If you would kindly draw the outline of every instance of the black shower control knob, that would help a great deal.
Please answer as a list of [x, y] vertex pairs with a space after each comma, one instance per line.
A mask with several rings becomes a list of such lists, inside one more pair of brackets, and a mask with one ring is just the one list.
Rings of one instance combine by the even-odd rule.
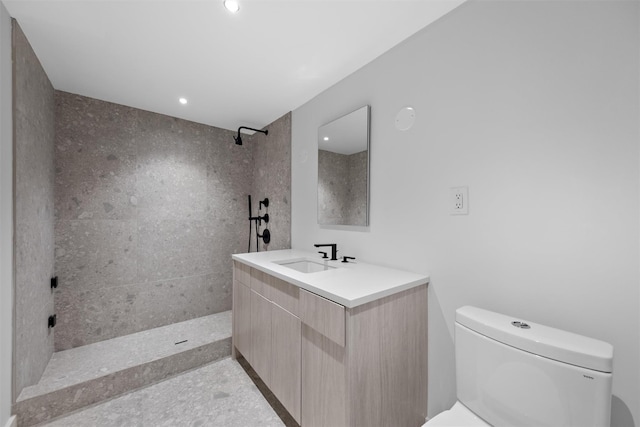
[[49, 316], [48, 321], [48, 328], [52, 328], [56, 326], [57, 320], [57, 315], [54, 314], [54, 315]]

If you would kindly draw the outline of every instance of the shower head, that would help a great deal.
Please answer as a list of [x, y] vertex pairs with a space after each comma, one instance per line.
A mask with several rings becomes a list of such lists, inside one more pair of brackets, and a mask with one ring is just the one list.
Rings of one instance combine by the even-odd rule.
[[243, 126], [242, 126], [240, 127], [239, 127], [237, 132], [237, 136], [234, 136], [234, 138], [236, 145], [242, 145], [241, 130], [242, 129], [252, 130], [253, 131], [262, 133], [266, 135], [268, 135], [268, 130], [260, 130], [247, 127]]

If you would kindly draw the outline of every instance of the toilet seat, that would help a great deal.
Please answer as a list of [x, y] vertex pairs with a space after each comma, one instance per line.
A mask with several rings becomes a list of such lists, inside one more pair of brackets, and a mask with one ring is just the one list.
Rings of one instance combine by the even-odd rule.
[[457, 401], [452, 408], [441, 413], [436, 416], [423, 425], [423, 427], [490, 427], [490, 425], [485, 422], [461, 403]]

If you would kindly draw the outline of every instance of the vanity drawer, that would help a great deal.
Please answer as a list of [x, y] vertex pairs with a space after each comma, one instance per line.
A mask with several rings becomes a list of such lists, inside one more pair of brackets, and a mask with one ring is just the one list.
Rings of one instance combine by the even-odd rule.
[[250, 286], [250, 272], [251, 268], [247, 265], [234, 260], [234, 279], [242, 283], [247, 286]]
[[261, 271], [251, 267], [250, 274], [250, 288], [265, 298], [270, 299], [269, 287], [267, 283], [269, 275], [268, 275]]
[[267, 283], [269, 287], [269, 299], [274, 303], [286, 310], [295, 316], [299, 317], [299, 308], [300, 288], [287, 282], [273, 276], [266, 275]]
[[300, 317], [302, 322], [341, 346], [345, 347], [345, 307], [327, 299], [300, 288]]

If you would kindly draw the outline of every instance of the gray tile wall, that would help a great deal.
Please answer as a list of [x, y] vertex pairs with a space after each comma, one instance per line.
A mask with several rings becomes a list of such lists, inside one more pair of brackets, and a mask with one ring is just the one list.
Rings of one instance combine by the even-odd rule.
[[369, 150], [349, 155], [348, 163], [349, 177], [348, 194], [347, 223], [351, 225], [364, 226], [367, 224], [367, 207], [368, 189], [367, 187]]
[[[56, 331], [56, 349], [61, 350], [230, 309], [231, 305], [231, 253], [247, 252], [247, 195], [253, 192], [253, 151], [259, 142], [252, 141], [238, 147], [233, 141], [233, 132], [63, 92], [56, 92], [56, 108], [55, 259], [60, 285], [54, 298], [59, 321]], [[289, 190], [290, 186], [290, 114], [273, 124], [272, 155], [286, 155], [288, 160], [274, 159], [262, 169], [264, 174], [277, 177], [286, 189], [286, 214], [279, 215], [278, 244], [288, 247], [290, 240]], [[274, 191], [281, 200], [273, 206], [280, 212], [284, 192]]]
[[368, 188], [367, 184], [368, 150], [348, 155], [341, 154], [324, 150], [318, 150], [318, 220], [319, 224], [366, 226]]
[[[258, 202], [266, 197], [269, 198], [270, 203], [268, 208], [263, 210], [260, 214], [268, 212], [270, 219], [269, 223], [260, 227], [260, 234], [267, 227], [271, 232], [271, 243], [266, 245], [260, 240], [259, 251], [285, 249], [291, 248], [291, 113], [288, 113], [266, 127], [269, 132], [266, 136], [260, 133], [256, 133], [245, 143], [252, 146], [254, 153], [254, 163], [253, 182], [251, 190], [254, 215], [258, 213]], [[255, 236], [255, 229], [254, 227], [251, 242], [251, 250], [256, 251]], [[248, 224], [242, 235], [246, 237], [248, 233]], [[247, 209], [245, 200], [245, 212]], [[247, 247], [245, 242], [245, 252]]]
[[47, 325], [47, 319], [54, 311], [53, 295], [49, 286], [54, 270], [54, 90], [29, 43], [16, 21], [13, 21], [14, 83], [14, 128], [15, 178], [15, 327], [14, 372], [14, 399], [19, 395], [23, 388], [38, 382], [53, 352], [54, 344], [54, 333]]

